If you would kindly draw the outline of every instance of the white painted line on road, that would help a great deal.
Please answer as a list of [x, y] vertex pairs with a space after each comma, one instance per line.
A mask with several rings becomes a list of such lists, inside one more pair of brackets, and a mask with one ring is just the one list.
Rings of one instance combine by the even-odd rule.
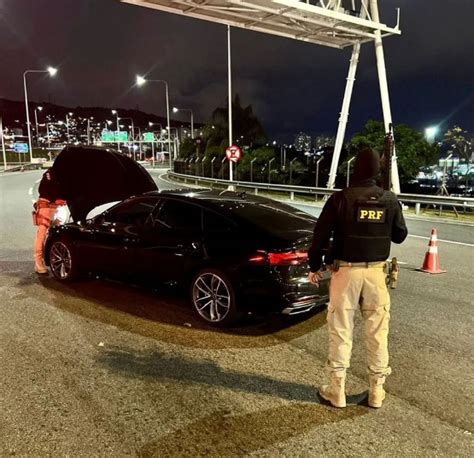
[[[446, 240], [442, 239], [438, 239], [438, 242], [442, 242], [447, 243], [459, 245], [471, 247], [474, 247], [474, 244], [465, 243], [461, 242]], [[430, 237], [414, 235], [410, 234], [409, 233], [408, 237], [417, 238], [421, 239], [430, 240]]]
[[33, 187], [30, 187], [29, 190], [29, 192], [28, 192], [30, 196], [33, 195]]

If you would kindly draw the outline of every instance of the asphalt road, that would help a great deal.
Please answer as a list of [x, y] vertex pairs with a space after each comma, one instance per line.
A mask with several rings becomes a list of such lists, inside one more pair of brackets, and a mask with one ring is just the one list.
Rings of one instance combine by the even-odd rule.
[[[30, 222], [31, 198], [28, 192], [40, 175], [37, 171], [0, 175], [0, 365], [2, 378], [0, 385], [0, 455], [42, 456], [238, 456], [472, 456], [474, 422], [472, 410], [474, 372], [472, 362], [473, 259], [472, 226], [437, 224], [439, 235], [440, 260], [447, 274], [432, 276], [415, 271], [421, 264], [428, 244], [425, 238], [411, 237], [402, 245], [394, 247], [393, 252], [403, 263], [398, 288], [392, 292], [392, 316], [390, 342], [392, 374], [387, 383], [388, 398], [381, 410], [368, 409], [363, 399], [367, 387], [361, 321], [357, 319], [352, 366], [348, 383], [350, 406], [338, 410], [319, 403], [316, 388], [323, 381], [327, 344], [327, 332], [323, 310], [299, 319], [251, 318], [240, 328], [217, 331], [200, 323], [182, 298], [104, 281], [91, 279], [67, 286], [59, 284], [51, 278], [39, 278], [33, 273], [32, 248], [34, 229]], [[433, 223], [409, 220], [412, 235], [428, 236]]]

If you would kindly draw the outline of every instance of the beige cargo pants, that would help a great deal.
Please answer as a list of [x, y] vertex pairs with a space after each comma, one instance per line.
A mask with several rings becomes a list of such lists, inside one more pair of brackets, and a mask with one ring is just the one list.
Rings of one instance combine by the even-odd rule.
[[390, 314], [390, 300], [385, 281], [384, 263], [342, 263], [338, 271], [332, 273], [330, 284], [330, 299], [327, 317], [329, 332], [329, 350], [327, 368], [331, 375], [344, 377], [346, 369], [350, 366], [353, 338], [354, 317], [356, 310], [360, 308], [365, 324], [365, 336], [369, 374], [383, 377], [390, 374], [388, 347], [388, 338]]

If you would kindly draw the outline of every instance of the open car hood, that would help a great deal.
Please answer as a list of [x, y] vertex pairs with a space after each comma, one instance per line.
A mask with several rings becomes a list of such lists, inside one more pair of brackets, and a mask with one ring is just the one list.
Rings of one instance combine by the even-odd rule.
[[62, 192], [61, 197], [66, 200], [71, 213], [72, 218], [75, 222], [85, 219], [86, 215], [95, 207], [108, 202], [122, 200], [131, 196], [158, 190], [157, 186], [148, 172], [138, 163], [123, 154], [113, 150], [94, 147], [68, 146], [61, 151], [51, 168], [60, 185]]

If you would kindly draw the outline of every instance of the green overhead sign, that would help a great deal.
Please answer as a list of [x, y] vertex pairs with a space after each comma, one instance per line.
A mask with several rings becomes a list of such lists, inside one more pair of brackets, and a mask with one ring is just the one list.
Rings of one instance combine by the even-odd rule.
[[145, 132], [143, 135], [143, 141], [148, 142], [153, 142], [154, 140], [154, 134], [151, 132]]
[[117, 142], [124, 143], [128, 141], [128, 133], [125, 131], [113, 131], [103, 130], [101, 134], [101, 141], [104, 143], [110, 142], [117, 143]]

